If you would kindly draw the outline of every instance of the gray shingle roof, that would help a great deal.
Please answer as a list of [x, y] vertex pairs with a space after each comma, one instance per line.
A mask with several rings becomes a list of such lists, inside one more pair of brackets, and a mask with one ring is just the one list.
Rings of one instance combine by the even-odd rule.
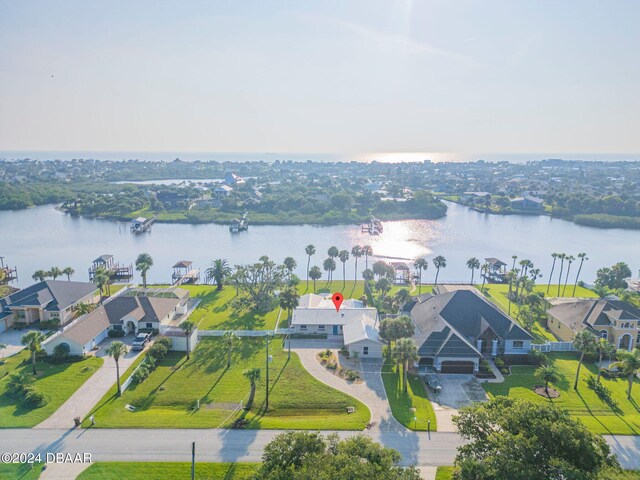
[[585, 328], [590, 328], [597, 329], [597, 327], [612, 325], [612, 321], [619, 320], [640, 321], [640, 310], [632, 305], [620, 300], [594, 299], [577, 299], [572, 302], [563, 302], [556, 305], [547, 310], [548, 314], [573, 330], [579, 331]]
[[37, 306], [45, 308], [50, 311], [56, 311], [63, 310], [76, 303], [97, 290], [96, 284], [85, 282], [74, 282], [55, 280], [47, 280], [30, 286], [6, 297], [0, 301], [0, 307], [7, 308], [13, 306], [17, 307], [24, 306]]

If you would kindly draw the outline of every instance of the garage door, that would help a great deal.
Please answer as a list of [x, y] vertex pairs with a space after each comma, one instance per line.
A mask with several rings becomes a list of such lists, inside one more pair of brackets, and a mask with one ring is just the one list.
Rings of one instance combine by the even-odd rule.
[[472, 374], [474, 371], [474, 362], [456, 361], [446, 361], [441, 363], [441, 373], [449, 373]]

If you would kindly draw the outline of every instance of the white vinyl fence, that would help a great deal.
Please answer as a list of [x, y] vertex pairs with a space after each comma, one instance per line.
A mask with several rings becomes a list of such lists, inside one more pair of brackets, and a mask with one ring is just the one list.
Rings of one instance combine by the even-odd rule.
[[543, 344], [531, 344], [532, 350], [536, 350], [544, 353], [555, 352], [573, 352], [577, 351], [574, 346], [572, 342], [547, 342]]

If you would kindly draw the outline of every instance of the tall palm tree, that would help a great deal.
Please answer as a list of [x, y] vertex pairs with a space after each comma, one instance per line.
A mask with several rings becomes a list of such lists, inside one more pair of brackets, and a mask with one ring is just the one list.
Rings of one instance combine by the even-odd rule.
[[548, 294], [550, 289], [551, 281], [552, 283], [553, 274], [556, 262], [560, 254], [556, 253], [552, 253], [551, 255], [553, 259], [552, 268], [549, 276], [549, 280], [547, 289], [546, 293]]
[[[310, 268], [310, 264], [311, 256], [315, 254], [316, 250], [314, 245], [310, 244], [306, 246], [305, 251], [308, 257], [307, 268], [307, 291], [309, 286]], [[315, 288], [314, 286], [314, 290], [315, 292]]]
[[216, 290], [222, 290], [224, 280], [233, 272], [228, 264], [227, 260], [223, 259], [215, 259], [205, 271], [205, 277], [207, 284], [213, 280], [216, 284]]
[[408, 390], [407, 385], [407, 376], [409, 364], [409, 361], [414, 361], [418, 359], [418, 354], [416, 342], [411, 338], [401, 338], [396, 340], [394, 348], [393, 355], [397, 363], [402, 365], [403, 375], [403, 390], [406, 394]]
[[71, 280], [71, 276], [73, 276], [75, 272], [75, 270], [71, 267], [66, 267], [62, 270], [62, 274], [66, 275], [69, 282]]
[[153, 260], [150, 254], [146, 253], [142, 253], [137, 256], [135, 263], [136, 270], [140, 272], [143, 280], [143, 287], [146, 288], [147, 286], [147, 273], [149, 269], [153, 266]]
[[260, 380], [261, 372], [260, 368], [253, 368], [244, 371], [243, 376], [249, 380], [250, 384], [250, 393], [249, 398], [245, 407], [246, 410], [250, 410], [254, 400], [256, 389], [256, 383]]
[[514, 270], [515, 269], [516, 261], [518, 257], [517, 255], [512, 255], [512, 257], [511, 257], [513, 261], [512, 268], [511, 270]]
[[313, 281], [313, 290], [315, 294], [316, 292], [316, 280], [320, 279], [322, 275], [322, 273], [321, 269], [317, 266], [313, 266], [309, 271], [309, 276]]
[[559, 282], [558, 280], [557, 296], [560, 297], [560, 293], [562, 281], [562, 276], [564, 264], [564, 260], [567, 258], [567, 254], [564, 253], [560, 253], [558, 258], [559, 258], [561, 262], [560, 265]]
[[286, 257], [284, 260], [283, 264], [288, 274], [288, 279], [291, 280], [293, 271], [297, 266], [297, 264], [296, 260], [292, 257]]
[[583, 330], [575, 335], [573, 342], [573, 345], [580, 354], [579, 361], [574, 384], [574, 389], [577, 390], [580, 371], [585, 355], [592, 353], [596, 350], [597, 341], [595, 335], [591, 332], [587, 330]]
[[44, 280], [47, 276], [47, 272], [43, 271], [45, 270], [38, 269], [40, 270], [36, 270], [32, 276], [32, 279], [35, 281], [44, 281]]
[[580, 262], [579, 266], [574, 285], [572, 296], [575, 296], [577, 286], [579, 278], [584, 261], [589, 260], [586, 253], [580, 253], [577, 255], [580, 260]]
[[548, 388], [550, 383], [556, 382], [559, 378], [557, 369], [552, 365], [541, 365], [535, 372], [535, 376], [540, 380], [545, 382], [545, 392], [548, 397], [549, 393]]
[[191, 335], [197, 324], [190, 320], [186, 320], [179, 325], [185, 334], [186, 339], [187, 359], [188, 361], [190, 358], [191, 347], [190, 342]]
[[227, 349], [227, 368], [231, 367], [231, 360], [233, 347], [234, 347], [238, 340], [237, 335], [232, 331], [226, 331], [223, 336], [223, 344]]
[[486, 262], [481, 266], [481, 275], [483, 280], [482, 283], [481, 288], [481, 292], [484, 293], [484, 289], [488, 272], [489, 272], [490, 267], [490, 263]]
[[365, 257], [365, 269], [368, 269], [368, 258], [373, 255], [373, 251], [371, 246], [367, 245], [366, 245], [362, 247], [362, 252]]
[[381, 293], [381, 297], [383, 301], [385, 297], [387, 292], [391, 290], [391, 284], [389, 280], [385, 277], [381, 277], [376, 283], [375, 285], [375, 289]]
[[339, 260], [342, 262], [343, 266], [343, 289], [345, 288], [346, 284], [346, 262], [348, 261], [349, 257], [349, 252], [346, 250], [341, 250], [338, 255]]
[[467, 266], [471, 271], [471, 283], [473, 286], [474, 282], [474, 277], [475, 269], [481, 268], [480, 267], [480, 260], [475, 257], [473, 257], [468, 260], [466, 264]]
[[328, 257], [334, 259], [338, 257], [339, 253], [338, 247], [332, 246], [328, 249], [327, 255], [328, 253]]
[[599, 358], [598, 366], [597, 383], [601, 382], [600, 381], [601, 373], [601, 366], [603, 357], [608, 356], [606, 357], [611, 357], [615, 351], [615, 347], [608, 340], [603, 338], [599, 338], [597, 342], [596, 348]]
[[437, 285], [437, 283], [439, 272], [441, 268], [446, 268], [446, 260], [444, 256], [438, 255], [440, 256], [436, 256], [433, 260], [433, 263], [436, 269], [436, 274], [435, 278], [434, 285]]
[[565, 295], [569, 277], [571, 265], [575, 260], [575, 259], [576, 258], [571, 255], [567, 255], [566, 259], [568, 263], [567, 265], [567, 269], [565, 277], [564, 287], [562, 291], [562, 292], [563, 297]]
[[623, 374], [627, 375], [628, 379], [627, 399], [631, 400], [632, 387], [636, 376], [640, 368], [640, 350], [634, 348], [632, 351], [622, 350], [618, 350], [617, 355], [619, 361], [612, 365], [613, 367], [617, 367], [621, 369]]
[[114, 360], [116, 365], [117, 389], [117, 395], [120, 397], [122, 394], [120, 381], [119, 364], [119, 359], [126, 354], [127, 348], [123, 342], [119, 341], [113, 341], [109, 346], [106, 351], [107, 355], [111, 356]]
[[323, 262], [323, 266], [324, 270], [328, 272], [328, 275], [327, 284], [330, 285], [332, 281], [332, 273], [336, 268], [336, 264], [332, 257], [331, 259], [330, 257]]
[[55, 280], [60, 276], [63, 274], [61, 269], [57, 267], [53, 267], [47, 272], [47, 276], [53, 277], [51, 278], [54, 280]]
[[[279, 296], [279, 306], [287, 312], [287, 325], [290, 330], [291, 326], [292, 311], [298, 307], [300, 297], [295, 287], [290, 287], [283, 289]], [[291, 352], [291, 342], [289, 338], [288, 347], [288, 358], [290, 358]]]
[[354, 284], [357, 280], [358, 262], [358, 258], [362, 257], [363, 255], [362, 248], [358, 245], [356, 245], [352, 247], [351, 251], [351, 255], [354, 259], [355, 261], [354, 276]]
[[515, 270], [510, 270], [505, 276], [505, 281], [506, 279], [509, 285], [508, 296], [507, 294], [508, 300], [508, 314], [509, 316], [511, 311], [512, 293], [513, 283], [514, 281], [517, 277], [517, 271]]
[[429, 264], [427, 259], [425, 258], [418, 258], [414, 263], [414, 268], [415, 266], [418, 276], [418, 280], [419, 294], [421, 294], [422, 274], [422, 270], [426, 271], [428, 268]]
[[103, 267], [98, 267], [94, 273], [93, 280], [97, 285], [100, 290], [100, 294], [106, 296], [109, 292], [109, 285], [111, 278], [108, 270]]
[[36, 356], [38, 352], [42, 349], [42, 343], [47, 337], [41, 332], [36, 330], [32, 330], [22, 336], [21, 341], [22, 345], [26, 346], [27, 349], [31, 351], [32, 366], [33, 374], [36, 375]]

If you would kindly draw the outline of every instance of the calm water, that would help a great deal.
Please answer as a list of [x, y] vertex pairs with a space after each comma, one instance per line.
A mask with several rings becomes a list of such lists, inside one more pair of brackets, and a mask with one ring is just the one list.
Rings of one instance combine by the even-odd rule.
[[[3, 227], [0, 239], [0, 253], [10, 264], [18, 267], [20, 277], [18, 285], [24, 287], [32, 282], [30, 277], [35, 270], [71, 266], [76, 270], [75, 280], [87, 280], [87, 270], [92, 260], [102, 254], [111, 253], [122, 263], [133, 262], [138, 253], [149, 252], [155, 263], [148, 275], [151, 282], [166, 282], [170, 280], [172, 264], [181, 259], [192, 260], [197, 267], [204, 268], [214, 258], [226, 258], [231, 265], [256, 261], [263, 253], [280, 262], [287, 256], [293, 256], [298, 262], [297, 274], [304, 279], [306, 268], [305, 246], [310, 243], [316, 245], [317, 253], [312, 259], [312, 264], [321, 266], [330, 245], [350, 250], [353, 245], [371, 244], [375, 254], [387, 257], [411, 259], [421, 256], [445, 255], [448, 267], [441, 271], [440, 280], [468, 280], [471, 274], [464, 264], [469, 257], [497, 257], [510, 264], [512, 255], [531, 260], [547, 275], [551, 262], [550, 253], [556, 251], [576, 255], [580, 252], [587, 252], [590, 260], [584, 265], [582, 279], [592, 283], [597, 268], [620, 261], [628, 262], [635, 275], [639, 267], [640, 235], [638, 231], [612, 229], [604, 230], [585, 227], [547, 217], [484, 215], [455, 204], [450, 204], [447, 218], [432, 221], [422, 220], [386, 222], [384, 235], [376, 237], [361, 233], [357, 226], [316, 227], [312, 226], [251, 226], [248, 232], [232, 235], [224, 225], [197, 225], [155, 224], [151, 232], [135, 236], [128, 231], [128, 224], [94, 219], [73, 218], [48, 206], [19, 211], [0, 211], [0, 223]], [[354, 278], [354, 265], [351, 258], [347, 264], [347, 278]], [[432, 281], [435, 271], [431, 265], [424, 278]], [[341, 263], [333, 278], [342, 279]], [[365, 266], [362, 258], [359, 263], [359, 271]]]

